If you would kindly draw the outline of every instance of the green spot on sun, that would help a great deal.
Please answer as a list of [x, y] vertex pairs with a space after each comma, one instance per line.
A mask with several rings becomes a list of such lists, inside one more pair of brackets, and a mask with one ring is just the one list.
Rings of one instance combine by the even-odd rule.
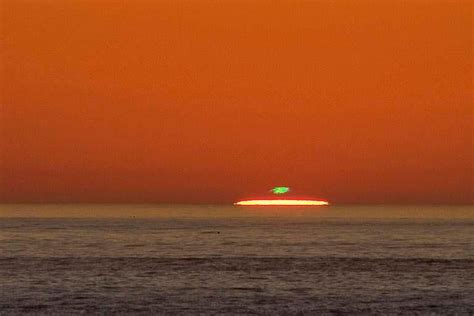
[[272, 190], [273, 193], [276, 194], [284, 194], [288, 192], [290, 190], [289, 187], [274, 187]]

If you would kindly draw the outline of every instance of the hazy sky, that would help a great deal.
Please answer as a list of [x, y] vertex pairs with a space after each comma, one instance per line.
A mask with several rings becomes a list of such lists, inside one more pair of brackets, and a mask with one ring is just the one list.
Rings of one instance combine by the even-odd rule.
[[274, 185], [289, 185], [295, 193], [327, 198], [336, 203], [472, 203], [473, 168], [472, 1], [205, 1], [201, 0], [137, 1], [38, 1], [2, 0], [2, 82], [0, 153], [0, 202], [61, 202], [65, 201], [114, 202], [231, 202], [236, 198], [264, 194]]

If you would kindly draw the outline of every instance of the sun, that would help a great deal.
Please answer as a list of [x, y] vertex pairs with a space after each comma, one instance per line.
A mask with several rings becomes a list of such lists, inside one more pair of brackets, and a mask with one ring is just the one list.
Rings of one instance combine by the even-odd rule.
[[304, 200], [282, 199], [275, 199], [271, 200], [269, 199], [267, 200], [244, 200], [234, 203], [234, 205], [241, 206], [325, 206], [329, 205], [329, 201], [319, 200]]

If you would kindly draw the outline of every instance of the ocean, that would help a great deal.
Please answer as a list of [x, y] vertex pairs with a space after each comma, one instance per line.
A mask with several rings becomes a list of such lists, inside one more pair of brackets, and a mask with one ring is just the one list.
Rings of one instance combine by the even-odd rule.
[[102, 205], [86, 204], [28, 205], [0, 204], [0, 314], [102, 314], [106, 313], [133, 314], [163, 313], [168, 314], [447, 314], [474, 315], [474, 206], [346, 206], [312, 207], [245, 207], [202, 205]]

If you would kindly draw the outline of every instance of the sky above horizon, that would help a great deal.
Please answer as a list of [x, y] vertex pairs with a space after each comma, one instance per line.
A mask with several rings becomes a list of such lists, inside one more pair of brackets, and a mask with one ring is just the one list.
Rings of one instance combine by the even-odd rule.
[[340, 203], [473, 203], [472, 1], [170, 1], [38, 1], [6, 0], [1, 2], [2, 65], [0, 123], [0, 202], [133, 202], [230, 203], [239, 198], [265, 196], [274, 185], [288, 185], [295, 196], [313, 196]]

